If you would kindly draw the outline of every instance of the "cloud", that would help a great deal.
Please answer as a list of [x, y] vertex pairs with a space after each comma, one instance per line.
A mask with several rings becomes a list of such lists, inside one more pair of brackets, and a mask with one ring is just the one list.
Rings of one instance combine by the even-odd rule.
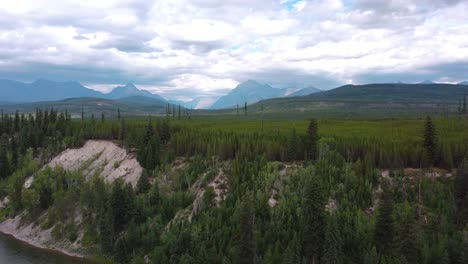
[[415, 82], [426, 79], [452, 82], [467, 79], [468, 49], [468, 2], [459, 0], [396, 1], [372, 0], [224, 0], [175, 0], [171, 1], [119, 0], [85, 1], [34, 0], [18, 0], [4, 2], [0, 7], [0, 77], [28, 81], [40, 78], [59, 80], [76, 80], [104, 91], [115, 84], [131, 81], [146, 88], [174, 98], [203, 95], [218, 96], [248, 79], [254, 79], [279, 87], [305, 86], [312, 85], [326, 89], [350, 82]]

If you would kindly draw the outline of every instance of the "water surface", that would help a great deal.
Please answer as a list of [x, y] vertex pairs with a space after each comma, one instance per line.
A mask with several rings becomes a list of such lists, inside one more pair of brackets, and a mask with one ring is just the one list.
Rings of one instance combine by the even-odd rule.
[[91, 261], [67, 256], [53, 251], [40, 249], [27, 245], [29, 244], [24, 243], [4, 234], [0, 234], [0, 263], [3, 264], [94, 264], [96, 263]]

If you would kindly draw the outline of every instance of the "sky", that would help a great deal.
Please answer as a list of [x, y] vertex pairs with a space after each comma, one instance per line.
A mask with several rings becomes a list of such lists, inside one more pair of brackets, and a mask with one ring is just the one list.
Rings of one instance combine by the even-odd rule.
[[329, 90], [340, 85], [385, 82], [417, 82], [428, 80], [453, 83], [468, 79], [468, 1], [458, 0], [197, 0], [16, 0], [12, 1], [0, 0], [0, 78], [24, 81], [33, 81], [40, 78], [61, 81], [69, 80], [78, 81], [91, 88], [106, 92], [116, 85], [131, 82], [142, 88], [156, 92], [168, 98], [186, 99], [198, 96], [216, 96], [227, 92], [241, 82], [252, 79], [280, 88], [311, 86]]

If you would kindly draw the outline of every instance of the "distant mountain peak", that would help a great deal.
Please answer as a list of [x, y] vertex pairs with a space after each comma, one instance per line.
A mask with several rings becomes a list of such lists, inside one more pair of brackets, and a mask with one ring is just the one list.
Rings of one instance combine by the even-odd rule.
[[133, 88], [137, 89], [137, 88], [133, 83], [129, 82], [128, 81], [125, 85], [125, 87]]
[[426, 80], [420, 83], [421, 84], [436, 84], [432, 81], [430, 80]]
[[467, 85], [468, 87], [468, 81], [463, 81], [459, 83], [457, 84], [459, 85]]
[[251, 104], [257, 102], [261, 100], [279, 97], [283, 96], [283, 91], [280, 89], [274, 88], [267, 84], [262, 84], [254, 80], [248, 80], [239, 84], [226, 95], [219, 98], [211, 107], [213, 109], [221, 109], [225, 108], [234, 107], [237, 105], [243, 105], [244, 103]]
[[107, 97], [113, 99], [120, 99], [128, 97], [148, 97], [161, 100], [166, 101], [165, 99], [160, 96], [156, 94], [154, 94], [146, 90], [141, 90], [136, 87], [133, 83], [129, 82], [123, 86], [119, 86], [115, 87], [112, 91], [107, 94]]

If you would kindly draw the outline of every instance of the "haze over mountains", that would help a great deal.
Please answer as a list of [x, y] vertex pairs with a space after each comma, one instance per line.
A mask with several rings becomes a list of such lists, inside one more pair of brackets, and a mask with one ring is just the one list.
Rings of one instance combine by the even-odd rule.
[[311, 86], [303, 88], [277, 88], [251, 80], [241, 83], [227, 94], [218, 98], [199, 96], [188, 102], [173, 100], [168, 100], [159, 95], [138, 88], [132, 83], [116, 87], [108, 93], [103, 93], [86, 87], [77, 82], [59, 82], [44, 80], [40, 80], [30, 83], [24, 83], [8, 80], [0, 80], [0, 103], [4, 109], [9, 110], [16, 108], [26, 111], [36, 108], [60, 107], [78, 111], [83, 107], [87, 108], [90, 112], [94, 110], [98, 111], [111, 112], [115, 109], [119, 108], [135, 115], [142, 115], [154, 113], [164, 114], [168, 104], [179, 105], [188, 109], [210, 109], [214, 110], [231, 109], [237, 106], [243, 107], [245, 103], [253, 105], [251, 109], [260, 108], [257, 103], [261, 101], [262, 108], [274, 111], [284, 110], [303, 111], [317, 107], [318, 103], [332, 105], [354, 104], [353, 107], [374, 104], [387, 107], [405, 104], [418, 105], [417, 109], [435, 103], [456, 105], [468, 91], [468, 82], [461, 82], [457, 84], [445, 84], [426, 81], [415, 84], [396, 83], [386, 84], [346, 85], [327, 91], [323, 91]]
[[138, 89], [135, 85], [131, 83], [113, 88], [109, 93], [103, 93], [86, 87], [77, 82], [59, 82], [41, 79], [31, 83], [25, 83], [9, 80], [0, 80], [0, 102], [7, 103], [23, 103], [47, 101], [54, 101], [72, 98], [78, 98], [83, 97], [107, 99], [115, 100], [130, 97], [148, 97], [162, 102], [174, 104], [193, 109], [203, 108], [220, 109], [232, 107], [246, 103], [251, 104], [261, 100], [286, 96], [300, 96], [309, 94], [320, 91], [314, 87], [286, 89], [280, 89], [274, 88], [266, 84], [261, 84], [255, 81], [251, 80], [240, 84], [226, 95], [221, 97], [199, 96], [188, 102], [176, 100], [167, 100], [161, 96], [145, 90]]

